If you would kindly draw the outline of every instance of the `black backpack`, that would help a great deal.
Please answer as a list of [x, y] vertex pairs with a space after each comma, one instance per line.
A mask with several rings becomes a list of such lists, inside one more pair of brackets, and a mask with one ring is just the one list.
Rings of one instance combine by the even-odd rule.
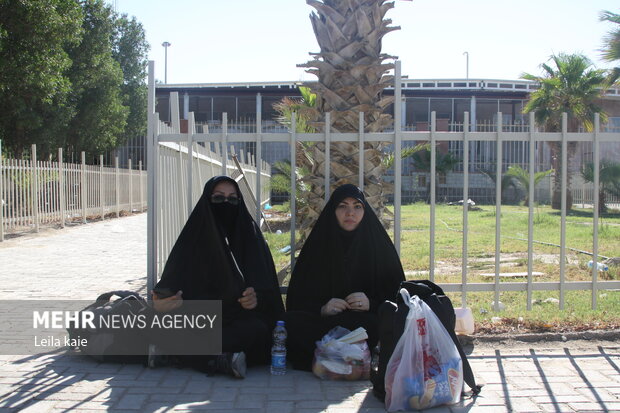
[[386, 301], [380, 305], [378, 310], [379, 324], [379, 344], [374, 356], [376, 359], [378, 351], [378, 363], [373, 363], [370, 374], [370, 378], [373, 385], [373, 394], [383, 402], [385, 398], [385, 376], [388, 363], [398, 341], [404, 330], [405, 323], [409, 308], [403, 301], [399, 292], [401, 288], [405, 288], [411, 296], [416, 295], [427, 304], [438, 317], [451, 337], [462, 359], [464, 381], [471, 388], [474, 395], [480, 392], [481, 386], [476, 385], [474, 375], [454, 330], [456, 322], [456, 317], [452, 303], [440, 287], [428, 280], [402, 281], [396, 296], [396, 302]]
[[[130, 328], [98, 328], [94, 329], [82, 326], [67, 328], [70, 340], [86, 339], [87, 345], [83, 346], [78, 345], [73, 348], [83, 354], [88, 355], [101, 362], [140, 363], [146, 364], [148, 357], [148, 347], [149, 341], [145, 333], [145, 329], [137, 326]], [[94, 326], [100, 326], [98, 320], [103, 317], [108, 317], [112, 315], [122, 315], [134, 317], [138, 317], [143, 320], [148, 320], [152, 311], [145, 299], [137, 293], [129, 291], [112, 291], [100, 295], [93, 303], [84, 308], [81, 312], [88, 311], [94, 313]], [[111, 300], [114, 295], [117, 299]]]

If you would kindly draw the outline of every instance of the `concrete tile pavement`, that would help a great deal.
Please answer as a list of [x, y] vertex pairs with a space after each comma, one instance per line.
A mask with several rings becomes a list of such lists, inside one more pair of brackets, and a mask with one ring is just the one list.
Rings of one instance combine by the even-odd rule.
[[[135, 365], [101, 364], [87, 358], [57, 352], [25, 356], [0, 356], [0, 412], [136, 412], [199, 411], [304, 413], [309, 412], [385, 412], [383, 404], [374, 399], [368, 382], [324, 382], [305, 372], [290, 371], [284, 376], [271, 376], [267, 367], [250, 367], [246, 380], [236, 380], [226, 377], [209, 377], [189, 369], [162, 368], [150, 369]], [[485, 344], [476, 341], [469, 357], [477, 379], [486, 385], [477, 399], [465, 399], [458, 404], [426, 410], [439, 413], [470, 412], [620, 412], [620, 344], [616, 342], [568, 342], [562, 343]], [[92, 300], [101, 292], [117, 289], [144, 290], [146, 274], [146, 214], [60, 229], [44, 230], [41, 234], [18, 237], [0, 243], [0, 299], [26, 299], [70, 298]]]

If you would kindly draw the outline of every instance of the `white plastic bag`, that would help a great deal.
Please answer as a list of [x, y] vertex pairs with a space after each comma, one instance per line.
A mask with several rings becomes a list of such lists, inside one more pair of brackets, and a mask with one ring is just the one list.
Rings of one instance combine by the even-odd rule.
[[462, 362], [457, 349], [450, 336], [429, 306], [416, 296], [410, 297], [406, 289], [401, 289], [401, 295], [410, 308], [407, 317], [404, 330], [387, 365], [385, 380], [386, 393], [385, 402], [387, 411], [412, 410], [425, 409], [442, 404], [455, 403], [460, 399], [463, 386], [463, 375]]
[[334, 380], [363, 380], [369, 378], [370, 368], [370, 353], [366, 341], [367, 335], [363, 327], [353, 332], [345, 328], [338, 326], [328, 332], [321, 340], [316, 342], [317, 346], [313, 362], [312, 369], [314, 374], [321, 379]]

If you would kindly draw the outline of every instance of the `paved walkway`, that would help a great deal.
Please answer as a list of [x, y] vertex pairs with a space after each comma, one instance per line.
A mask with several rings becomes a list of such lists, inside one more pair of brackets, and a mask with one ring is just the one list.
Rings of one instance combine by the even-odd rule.
[[[372, 396], [368, 382], [328, 382], [319, 380], [309, 373], [290, 371], [284, 376], [270, 376], [267, 367], [251, 368], [245, 381], [224, 377], [212, 377], [187, 369], [162, 368], [150, 369], [134, 365], [99, 364], [87, 358], [66, 355], [61, 352], [31, 356], [0, 356], [0, 412], [59, 412], [214, 411], [237, 412], [384, 412], [383, 405]], [[486, 383], [479, 398], [463, 400], [459, 405], [426, 410], [434, 412], [620, 412], [620, 346], [617, 342], [589, 343], [532, 343], [515, 346], [475, 344], [469, 359], [479, 382]], [[101, 292], [116, 289], [144, 290], [146, 266], [146, 214], [133, 216], [58, 230], [46, 230], [41, 234], [10, 239], [0, 244], [0, 299], [21, 299], [74, 298], [92, 300]]]

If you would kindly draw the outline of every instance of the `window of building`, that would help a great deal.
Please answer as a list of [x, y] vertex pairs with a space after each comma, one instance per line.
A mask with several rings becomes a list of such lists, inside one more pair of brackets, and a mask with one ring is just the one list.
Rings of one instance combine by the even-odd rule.
[[237, 113], [236, 98], [234, 97], [226, 97], [218, 96], [213, 98], [213, 112], [214, 120], [219, 120], [221, 121], [223, 117], [223, 113], [227, 113], [228, 122], [230, 123], [236, 120]]
[[429, 125], [430, 120], [429, 103], [429, 98], [407, 98], [406, 105], [407, 106], [406, 110], [407, 118], [406, 116], [407, 130], [426, 131], [430, 130]]
[[433, 99], [433, 97], [430, 101], [430, 112], [436, 111], [436, 131], [449, 131], [449, 125], [453, 118], [452, 113], [452, 109], [453, 99]]

